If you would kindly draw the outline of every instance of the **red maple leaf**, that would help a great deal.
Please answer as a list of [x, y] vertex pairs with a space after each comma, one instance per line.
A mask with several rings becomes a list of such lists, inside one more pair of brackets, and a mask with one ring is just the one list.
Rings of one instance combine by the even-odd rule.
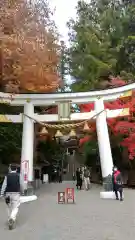
[[[117, 118], [107, 119], [107, 122], [109, 127], [114, 135], [119, 136], [117, 135], [123, 136], [123, 140], [120, 143], [120, 144], [128, 149], [129, 155], [129, 159], [131, 159], [131, 160], [135, 158], [135, 125], [134, 121], [135, 111], [135, 92], [134, 90], [132, 96], [116, 99], [115, 101], [107, 102], [105, 102], [105, 109], [113, 110], [118, 109], [129, 108], [130, 112], [130, 116], [126, 117], [126, 118], [118, 116]], [[118, 87], [122, 86], [126, 84], [126, 82], [118, 77], [114, 78], [115, 77], [111, 77], [109, 82], [107, 82], [107, 86]], [[80, 107], [80, 111], [83, 112], [89, 112], [92, 110], [94, 110], [94, 103], [89, 103], [87, 104], [81, 104]], [[83, 139], [82, 142], [86, 141], [90, 141], [86, 137], [84, 141]], [[93, 130], [93, 134], [95, 132], [94, 128]], [[125, 139], [124, 136], [127, 136]]]

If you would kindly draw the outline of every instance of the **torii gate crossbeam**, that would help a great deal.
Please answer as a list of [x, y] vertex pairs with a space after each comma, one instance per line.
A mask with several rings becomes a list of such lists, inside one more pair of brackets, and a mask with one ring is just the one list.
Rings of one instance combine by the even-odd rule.
[[[17, 94], [13, 95], [6, 93], [0, 93], [0, 103], [7, 102], [11, 104], [11, 106], [24, 106], [23, 127], [22, 145], [21, 164], [24, 160], [28, 160], [29, 166], [28, 181], [31, 183], [33, 180], [33, 152], [34, 130], [34, 121], [27, 116], [32, 116], [36, 118], [36, 115], [34, 112], [34, 106], [57, 105], [58, 102], [69, 101], [72, 103], [84, 103], [95, 102], [95, 113], [98, 114], [96, 118], [96, 125], [98, 140], [102, 173], [103, 180], [106, 184], [105, 191], [112, 191], [108, 188], [109, 184], [109, 178], [112, 174], [113, 161], [112, 156], [109, 137], [107, 123], [106, 118], [110, 113], [108, 111], [107, 115], [105, 110], [104, 112], [104, 102], [110, 100], [108, 101], [113, 101], [119, 97], [123, 97], [125, 95], [130, 95], [132, 89], [135, 89], [135, 83], [117, 88], [107, 90], [95, 91], [84, 93], [69, 93], [47, 94]], [[45, 121], [45, 115], [43, 116], [41, 115], [41, 119]], [[88, 119], [88, 115], [87, 117], [82, 114], [82, 118]], [[116, 116], [118, 115], [118, 111], [116, 108], [117, 114], [112, 113]], [[56, 120], [57, 116], [51, 115]], [[71, 114], [74, 119], [75, 115]], [[76, 118], [80, 116], [76, 114]], [[20, 117], [18, 114], [18, 122]], [[39, 114], [37, 116], [39, 119]]]

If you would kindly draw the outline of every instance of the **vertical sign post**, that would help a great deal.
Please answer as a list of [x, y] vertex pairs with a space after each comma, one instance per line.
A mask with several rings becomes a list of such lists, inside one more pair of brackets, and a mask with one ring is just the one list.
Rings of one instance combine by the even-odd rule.
[[29, 161], [28, 160], [24, 160], [22, 163], [22, 167], [23, 179], [24, 183], [27, 184], [28, 183], [28, 179], [29, 167]]

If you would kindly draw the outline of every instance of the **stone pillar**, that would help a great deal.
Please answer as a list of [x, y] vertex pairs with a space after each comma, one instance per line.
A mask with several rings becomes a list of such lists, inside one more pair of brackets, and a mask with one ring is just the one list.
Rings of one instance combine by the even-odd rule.
[[[21, 161], [21, 173], [23, 173], [23, 166], [22, 162], [24, 161], [28, 161], [28, 183], [26, 187], [27, 188], [27, 192], [29, 195], [33, 194], [33, 160], [33, 156], [34, 138], [34, 124], [33, 120], [28, 117], [24, 115], [23, 118], [23, 126], [22, 143]], [[24, 106], [24, 114], [28, 115], [29, 116], [33, 116], [34, 112], [34, 107], [32, 103], [26, 103]]]
[[[108, 128], [106, 118], [106, 112], [102, 110], [104, 110], [104, 103], [102, 99], [97, 99], [95, 102], [95, 111], [97, 114], [100, 113], [96, 118], [96, 125], [98, 142], [100, 158], [101, 167], [103, 180], [103, 184], [105, 191], [112, 191], [112, 173], [113, 163], [111, 149], [109, 137]], [[101, 112], [102, 111], [104, 112]]]

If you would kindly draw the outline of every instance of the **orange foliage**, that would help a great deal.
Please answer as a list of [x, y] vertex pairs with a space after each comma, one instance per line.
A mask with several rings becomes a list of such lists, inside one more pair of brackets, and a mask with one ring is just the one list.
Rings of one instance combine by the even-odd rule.
[[29, 2], [24, 0], [1, 0], [0, 5], [0, 69], [1, 73], [0, 84], [4, 89], [5, 91], [12, 92], [23, 92], [27, 91], [38, 92], [51, 92], [57, 89], [59, 85], [59, 76], [58, 72], [59, 56], [58, 35], [53, 21], [52, 21], [50, 16], [51, 14], [48, 5], [46, 1], [37, 0]]

